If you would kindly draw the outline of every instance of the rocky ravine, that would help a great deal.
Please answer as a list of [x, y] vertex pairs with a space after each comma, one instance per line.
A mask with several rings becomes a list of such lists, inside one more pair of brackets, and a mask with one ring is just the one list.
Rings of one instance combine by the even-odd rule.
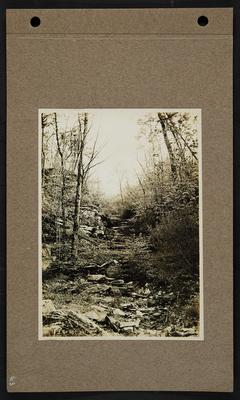
[[[116, 279], [107, 275], [113, 275], [114, 271], [118, 271], [118, 266], [114, 259], [106, 269], [106, 274], [102, 272], [103, 266], [99, 267], [102, 273], [95, 274], [95, 265], [86, 267], [94, 273], [89, 273], [86, 278], [78, 278], [67, 280], [64, 276], [60, 277], [56, 280], [52, 280], [44, 284], [43, 317], [43, 336], [117, 336], [121, 335], [128, 336], [194, 336], [198, 334], [197, 327], [185, 328], [187, 327], [177, 328], [170, 323], [169, 316], [172, 303], [174, 299], [174, 294], [161, 291], [157, 293], [153, 294], [147, 283], [144, 287], [139, 287], [136, 283], [130, 282], [126, 282], [122, 279]], [[55, 301], [46, 298], [51, 293]]]
[[[114, 258], [100, 264], [92, 263], [75, 270], [69, 274], [66, 269], [49, 279], [43, 280], [43, 336], [50, 337], [69, 336], [86, 336], [163, 337], [174, 336], [179, 337], [194, 336], [198, 335], [198, 324], [173, 324], [171, 319], [172, 309], [176, 310], [176, 294], [167, 290], [162, 289], [157, 291], [147, 283], [143, 285], [136, 281], [129, 279], [121, 262]], [[109, 243], [109, 252], [121, 258], [122, 250], [131, 245], [131, 239], [123, 233], [127, 226], [123, 224], [112, 228], [113, 238]]]

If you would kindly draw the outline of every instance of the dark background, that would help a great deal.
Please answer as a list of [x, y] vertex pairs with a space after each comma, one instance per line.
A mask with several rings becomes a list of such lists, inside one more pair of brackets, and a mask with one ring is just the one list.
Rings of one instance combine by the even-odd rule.
[[[125, 399], [138, 400], [198, 400], [202, 399], [211, 400], [229, 400], [240, 398], [240, 384], [239, 380], [240, 360], [239, 356], [240, 344], [239, 316], [240, 312], [240, 275], [239, 271], [240, 259], [240, 242], [239, 237], [240, 215], [240, 118], [240, 102], [239, 98], [240, 92], [240, 2], [236, 0], [205, 0], [201, 1], [195, 0], [133, 0], [129, 1], [125, 0], [54, 0], [1, 0], [0, 5], [0, 105], [0, 159], [1, 163], [0, 170], [0, 297], [0, 320], [1, 324], [0, 335], [0, 393], [1, 399], [50, 399], [69, 400], [74, 399], [87, 400], [120, 400]], [[5, 15], [6, 9], [19, 8], [37, 9], [42, 8], [48, 9], [55, 8], [160, 8], [181, 8], [188, 7], [195, 8], [234, 7], [234, 112], [233, 118], [234, 124], [234, 230], [234, 303], [235, 317], [234, 326], [235, 363], [234, 375], [234, 393], [168, 392], [105, 392], [59, 393], [7, 393], [6, 388], [6, 289], [6, 46], [5, 42], [6, 38], [6, 20]]]

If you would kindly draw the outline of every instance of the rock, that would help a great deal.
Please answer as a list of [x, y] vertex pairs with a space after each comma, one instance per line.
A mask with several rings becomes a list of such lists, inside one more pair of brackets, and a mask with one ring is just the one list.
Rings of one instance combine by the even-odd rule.
[[73, 286], [68, 288], [67, 290], [71, 293], [79, 293], [79, 287], [77, 285], [73, 285]]
[[95, 306], [98, 310], [102, 309], [103, 312], [106, 308], [108, 311], [109, 307], [109, 306], [104, 305], [106, 304], [99, 303], [99, 306]]
[[124, 280], [122, 279], [114, 279], [111, 283], [114, 285], [124, 285]]
[[110, 286], [103, 283], [99, 284], [100, 283], [97, 283], [91, 287], [88, 288], [89, 293], [104, 293], [110, 290]]
[[130, 292], [130, 290], [127, 286], [126, 288], [123, 284], [123, 286], [114, 286], [117, 288], [121, 291], [122, 296], [128, 296]]
[[81, 277], [78, 281], [78, 283], [81, 287], [81, 285], [85, 285], [86, 284], [86, 280], [82, 278]]
[[82, 269], [85, 270], [89, 271], [89, 272], [97, 270], [99, 266], [96, 264], [91, 264], [89, 265], [83, 266]]
[[140, 298], [145, 297], [143, 295], [135, 292], [133, 292], [132, 291], [131, 296], [135, 298]]
[[49, 336], [56, 336], [57, 333], [61, 331], [61, 326], [60, 326], [56, 324], [51, 324], [53, 325], [43, 327], [42, 333], [44, 337]]
[[56, 309], [52, 301], [52, 300], [47, 299], [49, 300], [43, 300], [42, 305], [42, 312], [43, 316], [44, 316], [51, 313], [51, 312], [56, 310]]
[[106, 321], [111, 328], [115, 331], [118, 332], [118, 330], [119, 330], [117, 321], [112, 317], [111, 316], [107, 316], [106, 319]]
[[147, 305], [148, 299], [146, 298], [138, 298], [137, 303], [137, 304], [140, 308], [147, 307]]
[[95, 228], [93, 231], [93, 236], [96, 237], [104, 237], [105, 233], [103, 229], [101, 229]]
[[106, 318], [107, 314], [107, 311], [102, 308], [98, 306], [92, 307], [92, 308], [93, 309], [88, 312], [84, 314], [89, 318], [98, 322], [104, 322]]
[[108, 261], [104, 263], [101, 265], [100, 264], [100, 268], [105, 268], [109, 266], [113, 266], [118, 264], [118, 261], [113, 259], [113, 260]]
[[151, 292], [149, 288], [147, 288], [144, 290], [144, 294], [147, 295], [151, 294]]
[[118, 243], [120, 244], [115, 243], [114, 246], [115, 249], [122, 250], [126, 249], [126, 245], [124, 244]]
[[106, 268], [106, 273], [107, 277], [112, 278], [119, 278], [121, 275], [121, 269], [119, 265], [117, 264], [115, 265], [111, 265]]
[[97, 311], [104, 312], [106, 308], [107, 307], [103, 305], [99, 306], [101, 305], [95, 305], [91, 307], [93, 308], [92, 309], [96, 310]]
[[136, 316], [142, 317], [143, 315], [143, 313], [139, 310], [136, 311]]
[[94, 204], [90, 205], [92, 204], [84, 206], [81, 207], [81, 223], [87, 225], [85, 226], [90, 226], [91, 224], [91, 228], [95, 230], [98, 229], [104, 229], [104, 227], [100, 212], [99, 213], [98, 206], [97, 208]]
[[80, 225], [79, 228], [79, 233], [91, 234], [93, 230], [93, 227], [92, 227], [85, 225]]
[[147, 302], [147, 305], [150, 307], [154, 306], [156, 304], [156, 300], [152, 299], [154, 298], [149, 298]]
[[46, 244], [43, 244], [42, 247], [42, 257], [45, 258], [50, 258], [51, 256], [51, 246]]
[[115, 287], [110, 287], [108, 292], [110, 295], [117, 296], [121, 296], [121, 290], [119, 288]]
[[85, 332], [83, 333], [90, 335], [103, 334], [106, 332], [102, 328], [84, 314], [78, 312], [63, 310], [53, 311], [45, 317], [45, 325], [52, 325], [53, 323], [57, 324], [61, 326], [61, 332], [68, 331], [70, 329], [75, 329], [80, 330]]
[[149, 288], [147, 287], [143, 288], [140, 288], [139, 290], [139, 294], [147, 296], [151, 294], [151, 292]]
[[101, 301], [102, 301], [108, 304], [108, 305], [112, 303], [113, 303], [114, 300], [113, 297], [109, 296], [105, 296]]
[[158, 312], [157, 312], [152, 314], [154, 318], [155, 317], [158, 317], [162, 314]]
[[119, 309], [114, 309], [113, 311], [113, 315], [116, 316], [124, 316], [127, 314], [125, 312]]
[[185, 328], [180, 329], [182, 330], [178, 330], [172, 329], [170, 332], [170, 336], [183, 337], [195, 336], [196, 334], [196, 332], [194, 328], [187, 329]]
[[89, 318], [85, 315], [78, 312], [78, 313], [71, 311], [69, 311], [67, 316], [68, 318], [71, 317], [74, 322], [88, 333], [89, 333], [91, 329], [92, 333], [102, 333], [104, 332], [102, 328], [101, 328], [96, 324]]
[[153, 307], [151, 307], [147, 308], [141, 307], [140, 310], [141, 312], [146, 313], [152, 312], [156, 309]]
[[122, 328], [123, 331], [127, 333], [133, 333], [134, 332], [134, 328], [130, 326]]
[[171, 327], [167, 327], [165, 328], [164, 328], [162, 332], [162, 336], [168, 337], [171, 336]]
[[45, 244], [43, 244], [42, 249], [42, 267], [43, 271], [45, 271], [50, 267], [51, 263], [51, 247], [49, 245]]
[[99, 274], [95, 274], [97, 275], [88, 275], [87, 279], [89, 280], [87, 281], [93, 282], [97, 282], [99, 283], [105, 281], [105, 275]]
[[49, 267], [50, 269], [51, 264], [51, 260], [50, 259], [42, 258], [42, 267], [43, 271], [46, 271]]
[[133, 303], [125, 303], [121, 304], [121, 307], [124, 309], [130, 310], [135, 309], [132, 304]]
[[140, 319], [135, 319], [137, 320], [131, 320], [124, 322], [126, 321], [121, 321], [120, 324], [120, 329], [122, 329], [128, 327], [137, 327], [135, 328], [139, 327], [140, 321]]
[[163, 302], [167, 302], [171, 301], [176, 297], [174, 293], [172, 292], [167, 294], [162, 295], [161, 300], [165, 301]]

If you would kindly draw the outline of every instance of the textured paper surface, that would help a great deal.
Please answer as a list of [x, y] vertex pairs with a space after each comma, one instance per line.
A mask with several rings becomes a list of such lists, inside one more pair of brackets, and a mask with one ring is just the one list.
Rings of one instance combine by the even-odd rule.
[[[147, 9], [143, 10], [8, 10], [7, 15], [7, 68], [8, 206], [7, 216], [8, 222], [7, 310], [8, 316], [8, 377], [7, 386], [9, 391], [165, 390], [231, 391], [233, 376], [232, 343], [232, 9]], [[202, 114], [203, 250], [204, 304], [204, 341], [48, 341], [38, 341], [38, 108], [157, 108], [201, 108]], [[30, 17], [38, 15], [42, 22], [39, 28], [31, 28]], [[207, 15], [209, 23], [205, 28], [196, 24], [199, 15]]]

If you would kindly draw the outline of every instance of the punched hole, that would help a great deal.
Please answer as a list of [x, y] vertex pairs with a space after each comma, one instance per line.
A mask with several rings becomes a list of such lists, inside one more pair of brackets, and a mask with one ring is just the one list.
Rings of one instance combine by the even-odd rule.
[[197, 21], [200, 26], [204, 26], [208, 25], [208, 18], [205, 16], [200, 16]]
[[39, 17], [35, 16], [31, 18], [30, 22], [31, 26], [35, 28], [39, 26], [41, 23], [41, 21]]

